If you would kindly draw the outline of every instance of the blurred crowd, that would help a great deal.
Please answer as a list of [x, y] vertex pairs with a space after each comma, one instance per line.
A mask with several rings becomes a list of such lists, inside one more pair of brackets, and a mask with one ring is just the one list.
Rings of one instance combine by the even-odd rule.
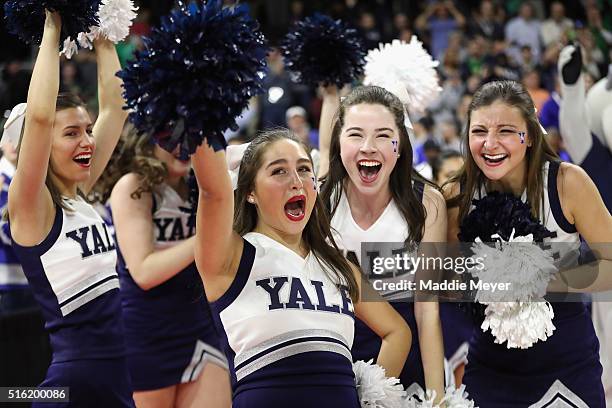
[[[559, 134], [558, 114], [560, 95], [557, 77], [557, 61], [561, 48], [572, 42], [581, 45], [588, 86], [607, 74], [612, 52], [612, 0], [537, 1], [424, 1], [414, 2], [395, 0], [246, 0], [272, 46], [268, 59], [270, 71], [265, 81], [265, 92], [254, 100], [239, 120], [240, 130], [226, 135], [231, 142], [242, 142], [250, 139], [257, 130], [278, 126], [289, 127], [315, 148], [318, 142], [318, 121], [321, 103], [318, 90], [296, 83], [284, 68], [282, 56], [276, 47], [292, 23], [318, 11], [346, 21], [359, 30], [368, 49], [377, 48], [379, 44], [398, 38], [407, 42], [415, 34], [439, 64], [438, 71], [442, 92], [423, 114], [411, 113], [416, 164], [427, 162], [434, 169], [434, 176], [444, 173], [443, 165], [448, 160], [456, 159], [461, 147], [461, 134], [471, 96], [481, 83], [495, 79], [509, 79], [521, 81], [531, 94], [551, 143], [564, 160], [572, 160], [563, 150], [563, 135]], [[2, 113], [26, 99], [34, 49], [21, 43], [1, 26], [0, 34], [1, 53], [0, 108]], [[62, 63], [61, 76], [61, 90], [76, 92], [89, 102], [92, 113], [96, 111], [96, 79], [95, 59], [91, 52], [81, 51], [77, 56]], [[136, 2], [139, 6], [139, 14], [129, 38], [117, 47], [123, 65], [143, 45], [142, 40], [176, 2], [167, 0], [142, 0]], [[224, 0], [230, 6], [235, 0]]]

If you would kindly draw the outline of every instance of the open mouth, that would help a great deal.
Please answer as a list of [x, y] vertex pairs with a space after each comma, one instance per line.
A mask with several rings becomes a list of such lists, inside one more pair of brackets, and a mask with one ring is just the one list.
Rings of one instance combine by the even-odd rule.
[[493, 155], [489, 154], [482, 154], [482, 157], [487, 165], [492, 166], [497, 166], [501, 164], [508, 156], [507, 154], [497, 154]]
[[80, 165], [82, 167], [88, 168], [91, 164], [92, 154], [91, 152], [85, 152], [87, 153], [82, 153], [78, 155], [73, 158], [73, 161]]
[[357, 164], [359, 173], [361, 180], [365, 183], [371, 183], [375, 181], [382, 167], [382, 163], [374, 160], [360, 160]]
[[292, 221], [300, 221], [304, 218], [305, 214], [306, 197], [303, 195], [297, 195], [288, 200], [284, 207], [285, 213], [288, 218]]

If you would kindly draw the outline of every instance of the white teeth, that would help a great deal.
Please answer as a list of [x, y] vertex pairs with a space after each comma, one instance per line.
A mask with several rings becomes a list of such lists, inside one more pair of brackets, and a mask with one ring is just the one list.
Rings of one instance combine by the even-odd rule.
[[75, 160], [84, 159], [90, 159], [91, 157], [91, 153], [84, 153], [86, 154], [81, 154], [77, 156], [74, 158]]
[[376, 161], [360, 161], [358, 164], [361, 166], [369, 167], [373, 167], [381, 165], [381, 163]]
[[501, 154], [493, 155], [484, 154], [484, 157], [491, 160], [495, 160], [500, 159], [506, 157], [506, 155], [505, 154]]

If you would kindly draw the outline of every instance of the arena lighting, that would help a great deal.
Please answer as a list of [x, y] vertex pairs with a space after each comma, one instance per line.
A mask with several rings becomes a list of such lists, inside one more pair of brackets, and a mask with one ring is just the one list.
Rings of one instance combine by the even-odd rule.
[[277, 103], [283, 96], [285, 92], [283, 88], [279, 87], [271, 87], [268, 91], [268, 101], [273, 104]]

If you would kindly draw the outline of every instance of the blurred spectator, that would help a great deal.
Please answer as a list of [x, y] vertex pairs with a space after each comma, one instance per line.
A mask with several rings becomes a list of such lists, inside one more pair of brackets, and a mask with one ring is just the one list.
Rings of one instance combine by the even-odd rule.
[[426, 158], [426, 162], [433, 168], [441, 153], [441, 148], [438, 142], [433, 139], [429, 139], [424, 143], [423, 147], [423, 151]]
[[605, 66], [607, 66], [610, 60], [609, 54], [610, 48], [612, 45], [612, 32], [604, 28], [601, 13], [598, 7], [591, 5], [586, 10], [588, 26], [592, 35], [595, 45], [601, 52], [602, 58], [598, 61], [600, 72], [605, 73]]
[[424, 12], [419, 15], [415, 22], [416, 29], [420, 31], [429, 31], [430, 37], [430, 50], [434, 59], [440, 59], [444, 50], [447, 49], [450, 33], [464, 26], [466, 22], [464, 17], [457, 9], [452, 0], [447, 0], [443, 2], [435, 1], [428, 4]]
[[467, 55], [461, 67], [461, 75], [463, 79], [466, 79], [472, 75], [482, 76], [482, 71], [484, 66], [486, 54], [486, 40], [481, 36], [477, 36], [469, 41], [467, 47]]
[[414, 158], [414, 165], [418, 165], [422, 163], [428, 161], [424, 151], [424, 144], [429, 140], [433, 140], [433, 135], [432, 131], [434, 123], [432, 119], [428, 116], [425, 116], [413, 123], [413, 130], [415, 139], [413, 144]]
[[555, 89], [550, 95], [541, 108], [538, 113], [538, 118], [542, 126], [546, 129], [555, 129], [559, 130], [559, 110], [561, 102], [560, 86], [559, 81], [557, 76], [555, 79]]
[[547, 134], [545, 134], [545, 138], [548, 143], [552, 149], [556, 152], [560, 159], [567, 162], [571, 162], [571, 158], [565, 149], [563, 145], [563, 141], [560, 135], [558, 128], [551, 127], [547, 129], [546, 128]]
[[532, 99], [537, 110], [541, 111], [543, 105], [548, 99], [550, 95], [548, 91], [542, 88], [540, 82], [540, 76], [537, 70], [531, 70], [524, 73], [522, 77], [522, 82]]
[[433, 172], [433, 181], [439, 186], [441, 186], [459, 171], [462, 167], [464, 163], [462, 155], [459, 151], [451, 150], [444, 150], [439, 156], [432, 168]]
[[461, 139], [459, 135], [456, 121], [453, 119], [446, 119], [438, 124], [437, 127], [439, 138], [442, 142], [442, 147], [447, 150], [452, 150], [461, 151]]
[[461, 100], [456, 109], [456, 117], [458, 121], [459, 125], [459, 130], [462, 135], [466, 129], [468, 116], [467, 115], [469, 106], [473, 98], [472, 94], [466, 93], [462, 96]]
[[508, 49], [509, 56], [518, 64], [523, 64], [523, 59], [521, 55], [521, 47], [527, 45], [531, 48], [531, 52], [533, 56], [533, 60], [537, 63], [540, 58], [540, 50], [541, 46], [540, 39], [540, 22], [534, 18], [534, 10], [531, 2], [525, 2], [520, 7], [518, 16], [509, 20], [505, 27], [505, 37], [510, 46]]
[[529, 71], [536, 70], [540, 67], [539, 62], [535, 57], [531, 46], [527, 45], [523, 45], [520, 50], [520, 54], [521, 58], [520, 62], [521, 70], [524, 72]]
[[480, 4], [478, 12], [474, 13], [473, 20], [469, 26], [469, 34], [472, 36], [482, 36], [494, 40], [504, 40], [504, 30], [502, 25], [495, 20], [495, 6], [491, 0], [483, 0]]
[[564, 4], [558, 1], [554, 1], [550, 6], [550, 17], [541, 24], [541, 38], [544, 47], [549, 47], [550, 45], [560, 41], [563, 33], [573, 29], [573, 22], [565, 16], [565, 9]]
[[592, 32], [587, 28], [583, 26], [577, 25], [576, 33], [578, 41], [581, 47], [583, 62], [583, 70], [589, 73], [592, 77], [595, 80], [599, 79], [602, 75], [601, 67], [606, 68], [605, 62], [606, 58], [602, 53], [601, 49], [597, 48]]
[[398, 13], [394, 16], [393, 20], [392, 39], [399, 39], [405, 30], [411, 30], [408, 18], [405, 13]]
[[429, 108], [436, 122], [451, 118], [453, 118], [455, 109], [465, 91], [465, 87], [458, 70], [447, 69], [447, 77], [442, 84], [442, 91], [436, 100], [430, 104]]
[[377, 48], [382, 41], [382, 34], [378, 29], [376, 25], [376, 21], [373, 15], [369, 12], [363, 12], [360, 17], [359, 22], [359, 29], [365, 41], [366, 49], [372, 49]]
[[26, 101], [30, 79], [31, 71], [25, 68], [23, 63], [19, 61], [9, 61], [4, 67], [1, 72], [0, 89], [0, 117], [6, 110], [12, 110], [15, 105]]
[[318, 148], [319, 141], [318, 138], [318, 130], [312, 129], [308, 121], [306, 110], [300, 106], [293, 106], [286, 111], [286, 119], [287, 127], [306, 144], [312, 148]]

